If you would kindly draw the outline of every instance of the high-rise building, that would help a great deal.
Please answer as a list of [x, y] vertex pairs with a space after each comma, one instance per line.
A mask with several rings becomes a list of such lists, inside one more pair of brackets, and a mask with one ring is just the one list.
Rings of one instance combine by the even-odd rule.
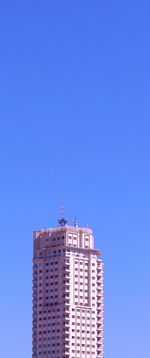
[[87, 227], [78, 227], [75, 219], [74, 226], [69, 226], [63, 216], [57, 227], [44, 229], [34, 232], [33, 282], [33, 337], [32, 358], [103, 358], [103, 263], [100, 257], [100, 251], [94, 248], [94, 239], [92, 230]]

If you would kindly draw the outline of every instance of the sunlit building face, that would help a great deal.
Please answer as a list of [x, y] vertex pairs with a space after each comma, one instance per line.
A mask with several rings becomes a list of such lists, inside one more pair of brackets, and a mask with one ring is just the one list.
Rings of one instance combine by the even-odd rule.
[[91, 228], [83, 227], [78, 227], [75, 220], [74, 226], [69, 226], [64, 222], [60, 220], [57, 228], [49, 228], [34, 232], [33, 282], [33, 335], [32, 358], [103, 358], [103, 262], [99, 257], [100, 251], [94, 248], [94, 239]]

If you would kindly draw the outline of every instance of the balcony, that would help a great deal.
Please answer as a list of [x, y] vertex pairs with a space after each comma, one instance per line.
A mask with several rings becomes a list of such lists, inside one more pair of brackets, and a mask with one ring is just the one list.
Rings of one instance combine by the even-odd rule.
[[71, 278], [70, 277], [70, 273], [68, 272], [64, 274], [64, 277], [67, 279]]
[[103, 331], [102, 329], [97, 329], [97, 337], [101, 339], [101, 338]]
[[36, 285], [35, 283], [32, 287], [33, 289], [38, 287], [37, 283]]
[[98, 300], [97, 303], [97, 309], [98, 311], [102, 310], [103, 304], [103, 300]]
[[37, 343], [37, 339], [34, 338], [32, 341], [34, 343], [32, 344]]
[[37, 316], [37, 312], [34, 312], [32, 315], [32, 316], [34, 320]]
[[103, 327], [103, 323], [102, 325], [103, 319], [103, 317], [100, 318], [102, 319], [98, 319], [98, 323], [97, 321], [98, 327], [104, 328]]
[[69, 334], [69, 328], [68, 327], [66, 328], [65, 326], [65, 333], [68, 334]]
[[97, 339], [97, 343], [100, 344], [102, 343], [103, 338], [102, 331], [99, 335], [98, 333]]
[[103, 288], [101, 287], [99, 287], [97, 288], [98, 292], [98, 296], [102, 296], [103, 292]]
[[69, 342], [70, 338], [69, 339], [69, 335], [66, 335], [64, 338], [66, 342]]
[[66, 286], [70, 286], [70, 280], [68, 279], [67, 278], [64, 282]]
[[67, 326], [70, 327], [70, 319], [68, 319], [66, 318], [64, 323], [66, 327]]
[[70, 266], [67, 262], [65, 265], [64, 263], [65, 272], [70, 272]]
[[37, 283], [37, 279], [34, 278], [32, 281], [34, 287], [34, 283], [35, 285]]
[[36, 338], [37, 337], [37, 333], [34, 332], [32, 335], [33, 339], [35, 337]]
[[97, 303], [97, 309], [98, 311], [102, 311], [103, 305], [102, 304], [102, 300], [98, 300]]
[[70, 319], [69, 315], [66, 315], [65, 317], [65, 321], [69, 321]]
[[36, 298], [37, 297], [37, 293], [33, 293], [32, 296], [32, 298]]
[[102, 330], [102, 326], [100, 325], [98, 325], [97, 328], [97, 330], [101, 331]]
[[99, 287], [102, 286], [102, 282], [101, 278], [98, 278], [97, 281], [97, 283]]
[[97, 292], [97, 296], [98, 298], [102, 298], [103, 293], [103, 289], [102, 288], [98, 288]]
[[70, 290], [69, 286], [65, 286], [65, 292], [68, 292], [69, 294]]
[[32, 302], [34, 303], [37, 302], [37, 298], [33, 298]]
[[36, 323], [37, 321], [37, 319], [35, 318], [33, 318], [32, 323]]
[[102, 310], [102, 301], [98, 301], [100, 302], [97, 302], [97, 310]]
[[70, 306], [70, 300], [69, 299], [65, 299], [64, 303], [66, 307], [67, 306]]
[[98, 315], [102, 313], [103, 309], [103, 308], [102, 304], [98, 304], [99, 308], [98, 306], [97, 313]]

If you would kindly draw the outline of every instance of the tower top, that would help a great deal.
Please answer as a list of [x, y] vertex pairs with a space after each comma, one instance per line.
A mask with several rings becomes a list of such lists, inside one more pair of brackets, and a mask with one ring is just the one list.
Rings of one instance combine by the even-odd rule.
[[64, 203], [62, 203], [61, 206], [61, 219], [58, 220], [59, 225], [61, 226], [65, 226], [67, 223], [67, 219], [65, 219], [64, 212]]

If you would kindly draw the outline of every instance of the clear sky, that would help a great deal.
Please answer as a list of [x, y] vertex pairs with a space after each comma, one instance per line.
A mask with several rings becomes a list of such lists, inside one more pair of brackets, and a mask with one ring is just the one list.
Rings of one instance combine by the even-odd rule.
[[55, 226], [60, 215], [60, 203], [64, 200], [66, 215], [71, 225], [74, 216], [77, 216], [79, 225], [88, 225], [94, 230], [96, 247], [102, 249], [105, 266], [105, 358], [150, 358], [149, 324], [150, 320], [150, 262], [149, 258], [150, 244], [150, 102], [150, 1], [129, 0], [115, 1], [25, 0], [1, 1], [0, 11], [0, 189], [1, 244], [0, 257], [0, 282], [1, 286], [0, 307], [1, 334], [0, 341], [0, 358], [31, 358], [31, 314], [32, 230]]

